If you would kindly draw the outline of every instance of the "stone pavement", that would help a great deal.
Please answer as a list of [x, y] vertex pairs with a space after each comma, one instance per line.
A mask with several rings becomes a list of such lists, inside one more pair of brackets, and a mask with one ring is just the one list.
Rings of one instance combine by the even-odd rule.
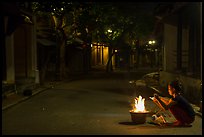
[[2, 97], [2, 110], [4, 110], [13, 106], [19, 103], [28, 99], [33, 96], [37, 95], [39, 93], [51, 88], [53, 88], [54, 84], [57, 84], [55, 83], [46, 83], [46, 84], [39, 86], [41, 85], [35, 85], [34, 84], [35, 88], [33, 88], [32, 93], [33, 94], [29, 96], [25, 96], [22, 92], [10, 92], [4, 95], [4, 97]]
[[[4, 110], [13, 106], [21, 102], [26, 100], [35, 95], [48, 89], [52, 88], [56, 85], [60, 83], [58, 82], [49, 82], [45, 84], [40, 86], [35, 86], [37, 87], [32, 90], [32, 95], [30, 96], [26, 96], [21, 93], [17, 93], [13, 92], [6, 95], [4, 96], [6, 97], [2, 98], [2, 110]], [[131, 84], [131, 82], [137, 86], [145, 86], [156, 91], [157, 92], [162, 95], [162, 94], [164, 94], [159, 91], [163, 91], [162, 87], [160, 87], [158, 81], [156, 80], [152, 77], [143, 77], [142, 79], [135, 81], [130, 81]], [[193, 104], [191, 104], [193, 107], [195, 111], [198, 116], [202, 117], [202, 112], [200, 111], [200, 107]]]

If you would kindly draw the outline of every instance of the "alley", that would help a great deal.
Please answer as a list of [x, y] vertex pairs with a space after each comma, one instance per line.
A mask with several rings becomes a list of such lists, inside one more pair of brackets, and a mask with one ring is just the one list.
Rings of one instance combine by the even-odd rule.
[[[133, 98], [140, 95], [146, 99], [146, 109], [150, 111], [154, 108], [154, 104], [147, 98], [155, 93], [145, 87], [141, 87], [136, 89], [129, 82], [129, 80], [136, 79], [140, 79], [143, 74], [140, 72], [132, 74], [125, 72], [115, 73], [110, 75], [103, 72], [98, 72], [82, 78], [71, 81], [63, 82], [55, 86], [52, 89], [46, 90], [33, 97], [10, 108], [2, 111], [2, 134], [5, 135], [78, 135], [157, 135], [161, 134], [170, 135], [174, 134], [179, 135], [202, 135], [202, 118], [196, 116], [196, 119], [192, 127], [180, 128], [162, 128], [147, 123], [135, 125], [131, 122], [131, 118], [129, 112]], [[147, 121], [151, 118], [148, 115]]]

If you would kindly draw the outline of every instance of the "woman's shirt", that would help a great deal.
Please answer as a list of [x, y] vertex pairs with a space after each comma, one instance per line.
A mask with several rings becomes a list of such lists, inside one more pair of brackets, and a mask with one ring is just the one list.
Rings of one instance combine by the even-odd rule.
[[195, 116], [195, 112], [193, 108], [190, 104], [183, 96], [179, 95], [178, 95], [174, 98], [171, 99], [174, 101], [176, 101], [178, 106], [182, 108], [184, 109], [182, 110], [185, 110], [190, 116], [194, 117]]

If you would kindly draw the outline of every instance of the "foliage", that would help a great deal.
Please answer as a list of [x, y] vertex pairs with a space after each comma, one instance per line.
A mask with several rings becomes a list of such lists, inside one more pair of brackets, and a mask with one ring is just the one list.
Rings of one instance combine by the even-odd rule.
[[[145, 9], [140, 5], [144, 5], [143, 3], [129, 2], [130, 3], [118, 2], [117, 3], [111, 2], [89, 2], [59, 1], [41, 1], [37, 2], [32, 2], [32, 8], [33, 12], [42, 14], [45, 13], [49, 13], [54, 15], [58, 18], [62, 18], [64, 16], [65, 29], [68, 34], [67, 34], [70, 38], [77, 37], [89, 43], [92, 38], [93, 42], [112, 43], [117, 44], [116, 40], [117, 41], [125, 40], [129, 45], [134, 45], [135, 43], [134, 41], [138, 39], [145, 39], [150, 33], [153, 29], [153, 23], [154, 19], [149, 12], [144, 12]], [[107, 32], [108, 29], [112, 30], [112, 34]]]
[[154, 22], [154, 17], [149, 9], [149, 7], [145, 9], [147, 3], [126, 2], [86, 2], [64, 1], [41, 1], [37, 2], [31, 2], [32, 11], [37, 14], [48, 14], [54, 18], [55, 24], [55, 31], [56, 29], [58, 39], [63, 43], [64, 39], [70, 43], [76, 42], [76, 40], [80, 41], [84, 44], [89, 45], [93, 42], [97, 42], [102, 43], [108, 45], [112, 49], [116, 48], [127, 49], [131, 47], [139, 51], [138, 47], [139, 48], [141, 41], [146, 41], [153, 30]]

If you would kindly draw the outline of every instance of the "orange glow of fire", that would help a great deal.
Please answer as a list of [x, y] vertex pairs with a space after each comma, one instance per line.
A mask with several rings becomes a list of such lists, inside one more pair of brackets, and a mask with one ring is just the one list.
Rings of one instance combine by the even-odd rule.
[[133, 100], [135, 100], [135, 103], [133, 107], [133, 110], [130, 111], [135, 112], [146, 112], [145, 105], [145, 98], [142, 98], [142, 96], [138, 96], [140, 97], [137, 97]]

